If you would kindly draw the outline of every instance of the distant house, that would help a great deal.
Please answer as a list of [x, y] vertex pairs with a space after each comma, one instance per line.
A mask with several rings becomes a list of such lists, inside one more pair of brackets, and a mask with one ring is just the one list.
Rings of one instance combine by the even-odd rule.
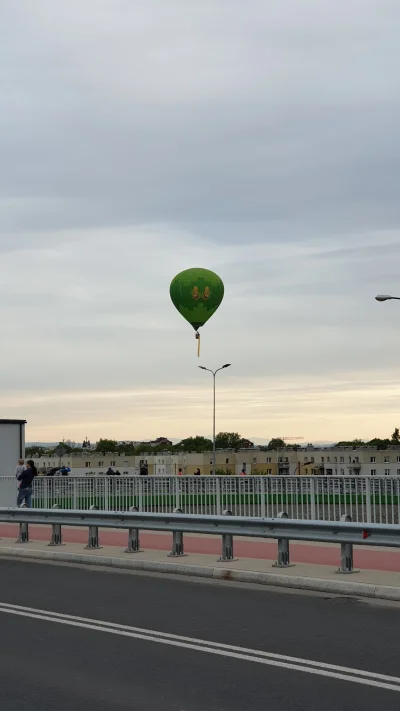
[[158, 437], [158, 438], [150, 443], [154, 446], [172, 446], [173, 443], [167, 438], [165, 437]]
[[254, 443], [247, 439], [242, 439], [240, 444], [240, 448], [243, 449], [253, 449], [255, 445], [254, 444]]

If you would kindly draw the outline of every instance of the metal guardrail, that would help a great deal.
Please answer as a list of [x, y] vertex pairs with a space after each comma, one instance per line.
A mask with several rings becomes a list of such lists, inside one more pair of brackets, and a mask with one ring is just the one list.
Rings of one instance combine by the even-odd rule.
[[340, 522], [310, 521], [289, 519], [284, 511], [276, 518], [253, 518], [232, 516], [232, 512], [228, 510], [221, 516], [200, 516], [182, 513], [176, 510], [173, 514], [155, 514], [135, 511], [127, 512], [110, 512], [100, 511], [93, 508], [89, 511], [50, 509], [45, 510], [21, 508], [12, 509], [0, 508], [0, 523], [20, 523], [19, 543], [29, 543], [29, 524], [52, 525], [51, 545], [62, 545], [62, 526], [88, 527], [89, 532], [87, 549], [99, 549], [99, 528], [123, 529], [128, 531], [128, 545], [126, 552], [132, 553], [140, 550], [139, 534], [140, 530], [172, 532], [173, 542], [170, 556], [176, 557], [184, 555], [183, 534], [222, 535], [222, 553], [220, 561], [228, 561], [234, 558], [233, 536], [273, 539], [278, 540], [278, 558], [275, 566], [282, 568], [290, 567], [289, 540], [337, 543], [341, 545], [341, 564], [338, 572], [347, 573], [353, 572], [353, 545], [400, 547], [400, 527], [396, 525], [364, 524], [353, 522], [346, 517]]

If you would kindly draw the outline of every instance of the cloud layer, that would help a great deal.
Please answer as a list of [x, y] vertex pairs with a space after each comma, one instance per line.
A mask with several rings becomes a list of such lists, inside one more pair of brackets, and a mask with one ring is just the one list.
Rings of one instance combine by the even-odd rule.
[[377, 292], [398, 292], [400, 147], [397, 138], [400, 97], [395, 69], [400, 58], [397, 34], [400, 6], [391, 0], [349, 1], [343, 8], [327, 0], [300, 0], [290, 14], [284, 3], [255, 0], [248, 7], [238, 0], [197, 3], [191, 0], [75, 1], [60, 6], [46, 0], [11, 4], [0, 1], [2, 74], [0, 80], [0, 309], [2, 340], [0, 378], [4, 417], [28, 417], [30, 439], [113, 435], [122, 439], [167, 435], [175, 437], [210, 431], [210, 384], [196, 366], [194, 335], [173, 309], [168, 296], [169, 282], [179, 270], [198, 264], [218, 271], [226, 283], [226, 301], [203, 332], [202, 363], [214, 367], [232, 361], [232, 369], [220, 375], [219, 429], [235, 429], [255, 437], [301, 434], [308, 440], [389, 434], [395, 424], [399, 384], [399, 309], [395, 302], [378, 305], [372, 299]]

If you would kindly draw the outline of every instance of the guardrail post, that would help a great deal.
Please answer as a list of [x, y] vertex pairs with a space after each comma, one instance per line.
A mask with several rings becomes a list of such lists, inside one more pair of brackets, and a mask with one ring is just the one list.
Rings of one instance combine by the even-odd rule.
[[[276, 562], [272, 567], [283, 568], [294, 567], [290, 562], [290, 555], [289, 540], [287, 539], [278, 538], [277, 542], [278, 544], [278, 557]], [[280, 512], [276, 518], [283, 519], [288, 519], [288, 514], [285, 512]]]
[[[62, 545], [62, 529], [61, 524], [52, 524], [52, 535], [51, 540], [49, 544], [49, 546], [55, 546]], [[51, 508], [57, 510], [61, 509], [60, 505], [56, 504]]]
[[[138, 528], [128, 528], [128, 546], [125, 550], [126, 553], [131, 553], [140, 552], [140, 533]], [[138, 507], [133, 506], [128, 509], [132, 512], [139, 512]]]
[[[234, 556], [233, 545], [233, 534], [222, 534], [222, 554], [218, 561], [221, 562], [227, 561], [231, 561], [235, 560]], [[233, 515], [231, 510], [224, 510], [223, 513], [224, 516], [231, 516]]]
[[[184, 556], [183, 532], [179, 531], [173, 531], [173, 535], [172, 550], [170, 554], [169, 552], [169, 557], [180, 557]], [[182, 509], [176, 507], [173, 512], [175, 514], [183, 514]]]
[[[20, 544], [29, 543], [29, 526], [27, 522], [22, 522], [20, 523], [19, 532], [19, 536], [16, 542], [16, 543]], [[22, 504], [21, 508], [27, 508], [26, 504]]]
[[[89, 530], [88, 545], [84, 549], [100, 549], [99, 541], [98, 526], [93, 526], [89, 525]], [[97, 506], [93, 505], [89, 507], [91, 511], [95, 511], [99, 510]]]
[[[354, 570], [353, 565], [353, 543], [341, 543], [341, 564], [339, 569], [337, 572], [340, 574], [348, 574], [353, 573], [358, 571]], [[340, 520], [345, 523], [352, 522], [352, 516], [348, 515], [342, 515]]]

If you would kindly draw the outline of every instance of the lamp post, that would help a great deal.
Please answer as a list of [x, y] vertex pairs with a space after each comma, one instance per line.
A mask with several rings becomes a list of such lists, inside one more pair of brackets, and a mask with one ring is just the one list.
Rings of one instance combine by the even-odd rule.
[[382, 302], [390, 300], [400, 300], [400, 297], [397, 297], [389, 295], [377, 295], [375, 298], [378, 302]]
[[216, 469], [216, 376], [218, 372], [222, 370], [231, 366], [231, 364], [226, 364], [214, 371], [203, 366], [197, 366], [201, 369], [207, 371], [211, 373], [213, 377], [213, 455], [212, 459], [213, 463], [213, 475], [215, 475]]

